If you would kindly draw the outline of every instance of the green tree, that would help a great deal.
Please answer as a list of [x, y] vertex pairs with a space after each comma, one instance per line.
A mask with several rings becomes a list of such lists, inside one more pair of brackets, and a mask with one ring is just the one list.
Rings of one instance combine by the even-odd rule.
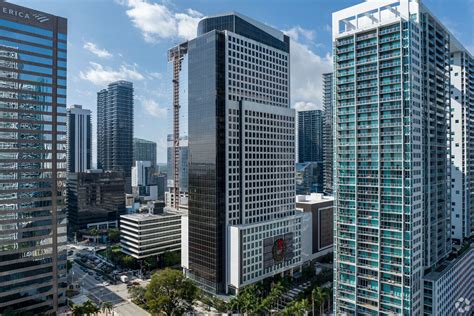
[[122, 260], [122, 265], [128, 268], [133, 268], [135, 265], [135, 260], [132, 256], [126, 255], [124, 257], [123, 255], [121, 262]]
[[72, 267], [72, 261], [71, 260], [67, 260], [67, 272], [68, 274], [71, 269]]
[[146, 300], [145, 296], [146, 290], [144, 287], [140, 286], [136, 285], [138, 286], [133, 286], [128, 289], [128, 292], [132, 301], [136, 304], [140, 306], [145, 307], [146, 305]]
[[274, 284], [270, 291], [270, 292], [261, 302], [259, 310], [262, 311], [270, 312], [274, 305], [276, 304], [283, 294], [284, 288], [281, 283], [282, 282], [277, 282], [279, 283]]
[[100, 311], [99, 307], [96, 306], [92, 301], [88, 300], [82, 306], [82, 310], [84, 314], [89, 315], [94, 315]]
[[113, 310], [113, 303], [109, 301], [104, 301], [106, 302], [102, 302], [101, 307], [101, 311], [105, 313], [106, 313], [106, 315]]
[[168, 251], [164, 253], [163, 258], [164, 264], [166, 267], [170, 267], [179, 264], [181, 261], [181, 256], [179, 251], [169, 252]]
[[112, 228], [108, 230], [108, 241], [111, 243], [116, 243], [120, 242], [120, 231], [118, 229], [114, 229]]
[[166, 268], [158, 274], [156, 273], [153, 275], [151, 280], [146, 289], [145, 297], [148, 310], [152, 313], [163, 313], [169, 316], [181, 315], [192, 309], [192, 305], [198, 294], [198, 290], [194, 283], [183, 275], [181, 271]]
[[323, 314], [324, 302], [326, 298], [326, 294], [323, 288], [319, 287], [317, 287], [313, 289], [312, 294], [313, 314], [313, 316], [315, 315], [315, 306], [319, 307], [320, 310], [319, 313], [321, 315]]
[[285, 308], [278, 313], [278, 315], [285, 316], [301, 316], [305, 315], [305, 314], [309, 308], [309, 304], [307, 300], [303, 299], [304, 300], [290, 302]]
[[99, 232], [96, 228], [92, 228], [89, 230], [89, 234], [93, 236], [94, 237], [94, 241], [96, 245], [97, 244], [98, 234], [99, 236]]
[[73, 316], [80, 316], [84, 314], [84, 311], [82, 305], [78, 305], [74, 304], [71, 309], [71, 310], [73, 314]]

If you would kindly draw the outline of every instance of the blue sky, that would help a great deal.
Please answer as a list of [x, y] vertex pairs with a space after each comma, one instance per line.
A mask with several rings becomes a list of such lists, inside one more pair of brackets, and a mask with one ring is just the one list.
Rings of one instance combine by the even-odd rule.
[[[292, 105], [298, 108], [319, 108], [321, 103], [321, 74], [331, 70], [331, 12], [362, 2], [362, 0], [278, 0], [274, 1], [252, 0], [187, 0], [181, 1], [123, 0], [9, 0], [14, 3], [68, 18], [69, 35], [68, 58], [68, 104], [80, 104], [93, 111], [93, 124], [95, 130], [96, 93], [113, 80], [126, 79], [135, 83], [135, 136], [158, 142], [158, 162], [166, 162], [166, 137], [169, 127], [169, 93], [172, 86], [167, 81], [169, 68], [166, 55], [167, 49], [194, 35], [196, 22], [203, 16], [224, 12], [237, 11], [286, 32], [292, 37], [291, 84]], [[474, 53], [474, 0], [428, 0], [423, 1], [430, 9], [456, 36], [470, 51]]]

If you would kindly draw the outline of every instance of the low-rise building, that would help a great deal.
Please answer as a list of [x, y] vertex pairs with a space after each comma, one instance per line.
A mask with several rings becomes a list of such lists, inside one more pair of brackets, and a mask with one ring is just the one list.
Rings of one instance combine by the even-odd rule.
[[123, 215], [120, 218], [120, 227], [121, 251], [137, 259], [141, 259], [152, 256], [158, 256], [166, 252], [177, 251], [181, 249], [181, 213], [176, 213], [164, 212], [160, 214], [142, 213]]
[[301, 255], [303, 263], [311, 261], [329, 253], [332, 252], [333, 242], [333, 206], [334, 198], [330, 196], [325, 196], [319, 193], [313, 193], [309, 195], [297, 195], [296, 200], [296, 209], [303, 213], [301, 228], [302, 233], [301, 238], [302, 240]]

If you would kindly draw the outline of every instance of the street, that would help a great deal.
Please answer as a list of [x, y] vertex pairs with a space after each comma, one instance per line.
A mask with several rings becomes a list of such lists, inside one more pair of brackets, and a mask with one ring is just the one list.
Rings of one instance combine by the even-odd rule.
[[[122, 283], [115, 285], [110, 284], [106, 286], [106, 281], [95, 272], [79, 265], [74, 262], [68, 276], [68, 284], [80, 284], [80, 294], [86, 295], [99, 306], [103, 302], [107, 301], [111, 302], [114, 306], [115, 315], [127, 316], [131, 315], [136, 316], [148, 316], [150, 314], [138, 306], [131, 302], [129, 300], [126, 284]], [[75, 258], [76, 253], [73, 254], [67, 257], [71, 260]], [[74, 251], [87, 252], [81, 249]]]

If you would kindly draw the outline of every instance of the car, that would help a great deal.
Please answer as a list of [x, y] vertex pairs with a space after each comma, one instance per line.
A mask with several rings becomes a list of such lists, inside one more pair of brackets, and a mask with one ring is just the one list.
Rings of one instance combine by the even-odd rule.
[[104, 282], [103, 284], [104, 286], [108, 286], [111, 284], [108, 282]]
[[98, 281], [100, 281], [102, 279], [98, 276], [97, 276], [94, 278]]
[[92, 276], [93, 275], [95, 274], [91, 271], [89, 271], [88, 274]]

